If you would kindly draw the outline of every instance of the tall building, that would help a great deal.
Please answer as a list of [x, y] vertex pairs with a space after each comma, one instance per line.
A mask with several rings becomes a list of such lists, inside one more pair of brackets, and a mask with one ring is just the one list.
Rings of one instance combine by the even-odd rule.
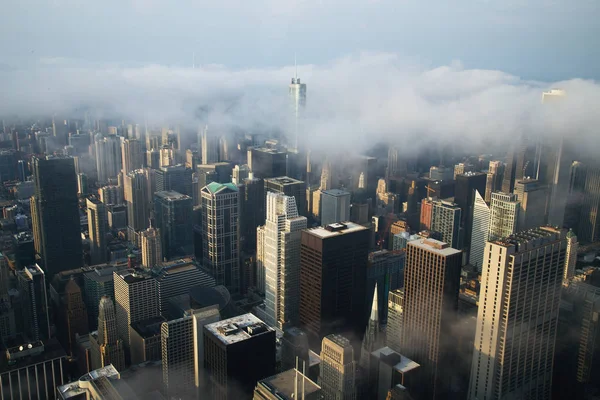
[[22, 326], [18, 327], [30, 341], [48, 340], [51, 336], [48, 303], [48, 298], [46, 286], [46, 277], [44, 272], [36, 263], [35, 265], [26, 267], [16, 273], [18, 288], [21, 296], [23, 296], [21, 314], [18, 319], [22, 322]]
[[491, 194], [498, 191], [502, 191], [502, 182], [505, 168], [504, 164], [500, 161], [490, 161], [489, 166], [488, 172], [486, 180], [485, 201], [489, 204], [491, 201]]
[[265, 256], [265, 238], [266, 228], [264, 225], [258, 227], [256, 237], [257, 237], [256, 258], [256, 272], [257, 288], [259, 293], [263, 294], [265, 293], [266, 283]]
[[453, 325], [457, 318], [458, 298], [462, 256], [460, 251], [449, 247], [448, 244], [432, 239], [423, 239], [409, 242], [406, 251], [405, 282], [403, 302], [402, 331], [400, 340], [402, 353], [421, 364], [422, 374], [421, 386], [414, 393], [421, 393], [423, 398], [445, 399], [455, 372], [453, 368], [455, 353], [455, 344], [452, 337]]
[[515, 194], [509, 194], [498, 192], [492, 194], [491, 198], [488, 240], [497, 240], [495, 239], [506, 237], [516, 232], [520, 208], [520, 204]]
[[320, 400], [323, 398], [320, 386], [318, 385], [299, 370], [300, 366], [297, 368], [285, 369], [280, 373], [262, 380], [258, 382], [254, 391], [254, 400], [294, 400], [298, 399], [311, 400]]
[[471, 233], [471, 243], [470, 248], [469, 263], [480, 271], [482, 267], [485, 245], [488, 239], [490, 222], [490, 208], [482, 196], [481, 192], [477, 191], [475, 195], [473, 210], [473, 219]]
[[107, 296], [103, 296], [99, 302], [98, 325], [98, 330], [90, 335], [91, 351], [91, 363], [93, 369], [101, 368], [111, 364], [119, 370], [124, 370], [126, 366], [125, 363], [125, 353], [122, 339], [118, 337], [117, 326], [117, 322], [114, 305], [112, 299]]
[[143, 156], [141, 143], [139, 140], [131, 138], [132, 139], [125, 139], [122, 143], [122, 169], [123, 175], [127, 175], [135, 170], [143, 168], [144, 164], [143, 160]]
[[216, 285], [225, 285], [231, 293], [239, 293], [240, 289], [239, 242], [239, 195], [238, 188], [231, 183], [221, 184], [213, 182], [201, 189], [202, 199], [202, 228], [203, 266], [207, 268], [216, 281]]
[[284, 151], [276, 148], [260, 147], [253, 147], [248, 149], [248, 166], [255, 177], [264, 179], [282, 176], [285, 176], [287, 171], [287, 153]]
[[135, 234], [147, 228], [149, 224], [150, 212], [150, 206], [147, 200], [149, 183], [143, 170], [135, 170], [124, 177], [124, 197], [127, 208], [128, 228], [128, 237], [130, 241], [134, 241]]
[[467, 258], [470, 257], [470, 252], [474, 210], [474, 204], [477, 191], [483, 195], [485, 192], [487, 179], [486, 174], [477, 172], [466, 172], [455, 176], [456, 183], [454, 201], [461, 209], [461, 223], [463, 240], [462, 247]]
[[252, 314], [245, 314], [236, 317], [209, 324], [204, 326], [204, 365], [211, 378], [212, 387], [210, 391], [206, 393], [212, 398], [220, 400], [227, 400], [248, 398], [252, 395], [254, 387], [257, 381], [273, 375], [275, 371], [276, 357], [276, 338], [275, 331]]
[[517, 199], [520, 203], [518, 225], [518, 230], [526, 230], [545, 225], [545, 207], [548, 196], [547, 188], [541, 185], [538, 180], [528, 179], [516, 180], [514, 189], [514, 193]]
[[137, 322], [159, 316], [160, 312], [159, 301], [156, 291], [156, 281], [150, 274], [146, 274], [129, 269], [128, 270], [116, 271], [113, 273], [114, 281], [114, 290], [118, 336], [123, 342], [125, 347], [129, 348], [131, 343], [131, 325]]
[[302, 181], [285, 176], [281, 176], [279, 177], [265, 179], [264, 182], [265, 196], [267, 192], [274, 192], [294, 197], [296, 201], [296, 206], [298, 210], [298, 214], [302, 216], [306, 216], [306, 187], [304, 182]]
[[440, 233], [443, 241], [448, 243], [452, 247], [456, 249], [460, 248], [461, 219], [462, 209], [456, 204], [449, 201], [429, 198], [422, 201], [421, 208], [421, 230], [429, 230]]
[[107, 245], [106, 240], [107, 216], [105, 204], [98, 200], [93, 198], [88, 198], [86, 201], [87, 205], [88, 227], [90, 242], [91, 261], [92, 265], [104, 263], [107, 261]]
[[83, 286], [86, 306], [89, 322], [90, 331], [96, 330], [99, 310], [99, 302], [103, 296], [109, 296], [114, 302], [114, 288], [113, 273], [118, 270], [122, 270], [127, 268], [126, 262], [121, 264], [111, 265], [109, 264], [93, 266], [87, 271], [83, 273]]
[[104, 136], [100, 133], [96, 135], [94, 143], [95, 147], [97, 174], [98, 182], [106, 183], [111, 178], [115, 178], [121, 170], [121, 163], [122, 159], [119, 139], [114, 135]]
[[174, 191], [163, 191], [155, 193], [154, 198], [154, 214], [156, 221], [156, 226], [160, 234], [162, 246], [162, 256], [167, 259], [189, 256], [194, 254], [193, 239], [193, 215], [192, 217], [193, 206], [191, 197]]
[[354, 360], [354, 351], [348, 339], [340, 335], [329, 335], [323, 338], [320, 357], [321, 358], [319, 384], [321, 387], [324, 400], [356, 400], [356, 364]]
[[187, 168], [182, 164], [176, 164], [178, 165], [162, 166], [155, 171], [155, 178], [156, 186], [155, 191], [174, 191], [191, 196], [192, 194], [192, 170]]
[[399, 149], [395, 146], [390, 146], [388, 150], [388, 157], [387, 172], [388, 180], [392, 177], [400, 177], [406, 175], [407, 171], [407, 165], [406, 161], [402, 162]]
[[334, 188], [333, 183], [333, 175], [332, 164], [327, 158], [323, 165], [321, 175], [320, 185], [319, 189], [322, 191], [330, 190]]
[[42, 262], [41, 266], [49, 278], [56, 273], [80, 267], [83, 263], [81, 237], [80, 219], [78, 208], [77, 183], [73, 159], [51, 156], [45, 158], [33, 157], [33, 171], [35, 186], [35, 193], [31, 201], [34, 238], [36, 249], [41, 256]]
[[235, 165], [232, 172], [232, 181], [235, 185], [239, 185], [243, 184], [245, 180], [249, 178], [250, 169], [249, 169], [248, 165], [244, 164], [245, 165]]
[[271, 326], [282, 329], [288, 325], [296, 325], [298, 321], [300, 294], [300, 251], [301, 231], [307, 227], [307, 219], [298, 215], [295, 198], [277, 193], [269, 192], [266, 199], [267, 213], [264, 238], [264, 259], [263, 263], [265, 272], [265, 295], [266, 317], [265, 322]]
[[482, 275], [476, 333], [470, 381], [469, 399], [496, 399], [513, 398], [550, 399], [553, 361], [559, 309], [562, 275], [564, 267], [566, 247], [564, 232], [551, 227], [543, 227], [517, 233], [508, 237], [488, 243]]
[[294, 138], [290, 141], [290, 145], [293, 145], [294, 149], [299, 149], [299, 136], [303, 134], [301, 127], [301, 118], [306, 105], [306, 84], [301, 82], [297, 75], [297, 70], [295, 76], [293, 77], [289, 86], [289, 95], [292, 103], [294, 123]]
[[313, 347], [325, 336], [332, 333], [341, 333], [358, 342], [362, 339], [368, 316], [365, 310], [366, 305], [366, 284], [370, 231], [365, 227], [349, 222], [345, 222], [302, 231], [301, 242], [300, 307], [300, 324], [308, 335]]
[[219, 162], [219, 141], [217, 136], [210, 135], [208, 132], [208, 126], [205, 126], [205, 128], [200, 130], [199, 135], [201, 154], [201, 160], [202, 164], [208, 164], [212, 163]]
[[162, 364], [163, 382], [166, 392], [170, 398], [189, 398], [193, 397], [195, 390], [195, 357], [194, 322], [192, 316], [185, 316], [182, 318], [171, 320], [167, 322], [163, 322], [161, 326], [161, 356]]
[[98, 193], [100, 201], [106, 205], [117, 205], [123, 203], [123, 197], [122, 188], [118, 186], [112, 185], [106, 185], [98, 189]]
[[61, 310], [58, 312], [63, 314], [63, 322], [65, 325], [65, 331], [68, 341], [68, 348], [69, 354], [74, 355], [77, 347], [77, 340], [79, 335], [84, 335], [90, 332], [88, 324], [88, 317], [81, 288], [72, 276], [65, 286]]
[[600, 240], [600, 167], [589, 167], [587, 170], [584, 187], [580, 215], [579, 223], [577, 235], [582, 243], [590, 243]]
[[373, 296], [370, 317], [362, 342], [360, 360], [360, 366], [366, 371], [370, 371], [370, 365], [371, 353], [377, 349], [381, 343], [379, 319], [378, 301], [377, 290], [377, 286], [376, 284]]
[[338, 223], [344, 221], [348, 221], [350, 218], [350, 205], [351, 201], [349, 192], [337, 189], [332, 189], [330, 190], [323, 190], [321, 193], [320, 205], [321, 209], [320, 216], [322, 225], [325, 226], [334, 223]]
[[163, 261], [161, 236], [159, 230], [153, 227], [151, 227], [141, 232], [141, 236], [142, 266], [148, 269], [152, 268]]
[[574, 277], [575, 270], [577, 261], [578, 242], [577, 237], [572, 230], [569, 230], [566, 236], [567, 245], [566, 246], [566, 251], [564, 268], [563, 277], [563, 281], [568, 281]]
[[239, 192], [240, 213], [239, 214], [240, 236], [240, 243], [243, 251], [247, 254], [253, 253], [257, 248], [257, 228], [265, 223], [265, 205], [264, 182], [262, 179], [255, 178], [251, 172], [248, 178], [243, 181], [243, 185], [238, 186]]
[[396, 289], [389, 292], [388, 305], [388, 320], [386, 330], [386, 345], [396, 352], [399, 352], [401, 348], [401, 339], [403, 330], [404, 304], [404, 288]]

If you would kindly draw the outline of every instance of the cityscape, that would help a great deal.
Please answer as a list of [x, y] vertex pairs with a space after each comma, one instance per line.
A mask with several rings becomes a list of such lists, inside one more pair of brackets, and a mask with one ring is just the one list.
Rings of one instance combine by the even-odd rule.
[[[80, 64], [68, 52], [79, 39], [73, 38], [50, 60], [45, 52], [32, 68], [16, 65], [17, 55], [0, 64], [0, 400], [32, 399], [55, 400], [501, 400], [600, 399], [600, 119], [600, 89], [591, 67], [557, 62], [534, 78], [534, 73], [476, 63], [468, 51], [461, 55], [468, 63], [432, 61], [433, 67], [409, 63], [397, 52], [359, 47], [325, 61], [303, 44], [290, 46], [285, 67], [252, 64], [236, 67], [208, 63], [208, 59], [229, 60], [229, 52], [190, 50], [184, 62], [169, 66], [158, 57], [134, 66], [109, 66], [111, 52], [97, 48], [107, 62]], [[294, 15], [316, 10], [307, 5], [269, 5], [265, 24]], [[172, 11], [157, 0], [132, 6], [145, 22]], [[379, 32], [373, 24], [389, 6], [384, 0], [365, 6], [366, 22], [356, 28]], [[20, 55], [18, 48], [46, 42], [36, 33], [7, 44], [6, 54]], [[482, 15], [524, 29], [494, 5]], [[232, 21], [252, 13], [246, 4], [232, 14]], [[128, 27], [123, 27], [124, 43], [139, 43]], [[206, 6], [207, 15], [228, 11], [225, 5]], [[593, 9], [587, 4], [569, 11], [573, 16]], [[517, 4], [512, 11], [539, 22]], [[185, 1], [181, 11], [202, 9]], [[498, 28], [490, 27], [481, 33], [486, 40]], [[56, 12], [67, 5], [58, 2], [46, 11]], [[297, 60], [314, 54], [314, 64]], [[361, 14], [352, 0], [348, 12]], [[548, 6], [554, 14], [564, 1]], [[314, 17], [325, 18], [327, 4]]]

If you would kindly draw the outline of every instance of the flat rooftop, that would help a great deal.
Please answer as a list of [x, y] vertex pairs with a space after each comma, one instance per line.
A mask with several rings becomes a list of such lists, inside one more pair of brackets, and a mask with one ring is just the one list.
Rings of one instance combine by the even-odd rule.
[[306, 231], [312, 235], [317, 236], [323, 239], [336, 236], [340, 236], [349, 233], [367, 230], [367, 228], [361, 225], [351, 222], [344, 222], [331, 224], [325, 227], [321, 227], [311, 228]]
[[253, 149], [252, 150], [261, 152], [265, 153], [274, 154], [286, 154], [286, 151], [269, 147], [253, 147]]
[[295, 369], [291, 369], [259, 381], [262, 385], [269, 389], [270, 392], [289, 399], [294, 399], [295, 380], [297, 375], [297, 383], [298, 397], [302, 397], [302, 388], [304, 387], [305, 391], [304, 394], [309, 395], [320, 390], [322, 388], [308, 378], [302, 379], [302, 375], [299, 373], [297, 374]]
[[132, 284], [138, 282], [144, 281], [152, 278], [150, 274], [137, 270], [129, 269], [121, 271], [115, 271], [115, 274], [119, 276], [128, 284]]
[[269, 178], [265, 179], [265, 182], [271, 182], [282, 185], [303, 184], [304, 184], [304, 181], [299, 180], [286, 176], [283, 176], [279, 177]]
[[187, 199], [191, 199], [191, 197], [187, 195], [174, 191], [161, 191], [155, 193], [154, 196], [157, 197], [164, 199], [168, 201], [174, 201]]
[[390, 348], [386, 346], [386, 347], [381, 348], [374, 351], [371, 354], [381, 360], [386, 358], [390, 359], [394, 359], [396, 355], [395, 359], [399, 361], [394, 364], [393, 367], [395, 370], [403, 374], [420, 367], [420, 365], [407, 357], [398, 353], [394, 351]]
[[206, 325], [205, 324], [205, 329], [211, 333], [225, 344], [231, 344], [243, 341], [255, 336], [269, 332], [275, 331], [272, 328], [268, 327], [264, 322], [252, 314], [249, 313]]
[[339, 189], [330, 189], [328, 190], [322, 191], [322, 194], [326, 194], [332, 196], [343, 196], [348, 195], [349, 197], [350, 193], [349, 192]]
[[412, 240], [408, 242], [407, 247], [412, 246], [416, 247], [444, 256], [448, 256], [456, 254], [461, 252], [461, 251], [450, 247], [447, 243], [437, 240], [429, 238], [425, 239]]

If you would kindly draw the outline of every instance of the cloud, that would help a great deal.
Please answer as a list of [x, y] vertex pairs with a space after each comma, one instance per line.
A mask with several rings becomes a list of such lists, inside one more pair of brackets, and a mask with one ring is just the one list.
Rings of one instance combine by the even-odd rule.
[[[355, 53], [321, 65], [302, 65], [298, 67], [300, 77], [307, 85], [307, 108], [300, 127], [313, 147], [325, 149], [356, 149], [379, 141], [396, 144], [411, 151], [420, 145], [453, 143], [459, 149], [483, 151], [521, 136], [558, 135], [581, 136], [582, 143], [593, 143], [600, 118], [595, 109], [600, 102], [600, 87], [596, 82], [578, 79], [551, 83], [528, 81], [502, 71], [465, 68], [459, 61], [431, 68], [414, 59], [405, 59], [391, 52]], [[116, 116], [142, 123], [145, 119], [152, 123], [178, 123], [191, 127], [207, 123], [225, 131], [237, 129], [253, 132], [278, 130], [290, 133], [292, 114], [287, 89], [295, 67], [234, 69], [218, 65], [207, 65], [197, 69], [158, 65], [139, 66], [98, 65], [57, 58], [50, 60], [45, 59], [30, 68], [0, 69], [0, 79], [4, 94], [0, 100], [0, 108], [5, 114], [68, 115], [78, 109], [92, 109], [105, 116]], [[565, 89], [568, 95], [559, 110], [541, 106], [541, 93], [553, 87]]]

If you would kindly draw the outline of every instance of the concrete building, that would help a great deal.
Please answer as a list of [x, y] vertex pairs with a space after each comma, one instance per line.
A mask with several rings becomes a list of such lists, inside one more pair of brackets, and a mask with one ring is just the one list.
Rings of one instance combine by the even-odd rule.
[[171, 398], [191, 398], [195, 393], [195, 359], [194, 348], [195, 344], [194, 337], [194, 326], [192, 316], [185, 316], [185, 317], [168, 321], [162, 323], [161, 330], [161, 347], [162, 351], [161, 355], [163, 376], [163, 382], [167, 395]]
[[81, 377], [77, 381], [69, 383], [56, 387], [56, 400], [79, 400], [88, 399], [92, 400], [109, 398], [135, 400], [140, 399], [128, 384], [122, 379], [120, 374], [116, 368], [112, 365], [93, 370]]
[[208, 126], [205, 126], [204, 129], [200, 129], [199, 136], [200, 145], [201, 153], [201, 158], [202, 164], [208, 164], [218, 162], [220, 161], [219, 154], [219, 137], [208, 133]]
[[295, 400], [299, 399], [310, 400], [322, 400], [322, 394], [321, 387], [314, 382], [299, 370], [292, 368], [268, 378], [258, 381], [254, 391], [253, 400]]
[[144, 268], [150, 269], [161, 263], [163, 261], [162, 250], [162, 243], [159, 230], [153, 227], [149, 227], [149, 228], [141, 232], [140, 236], [141, 238], [142, 264]]
[[323, 190], [321, 193], [320, 205], [321, 209], [320, 215], [321, 223], [324, 226], [334, 223], [338, 223], [344, 221], [348, 221], [350, 218], [350, 193], [339, 189], [331, 189], [329, 190]]
[[516, 180], [514, 188], [514, 193], [520, 204], [518, 219], [518, 230], [526, 230], [545, 225], [546, 220], [545, 211], [546, 203], [548, 199], [548, 192], [547, 188], [541, 185], [539, 181], [531, 179]]
[[462, 211], [455, 203], [444, 200], [429, 198], [423, 200], [421, 204], [421, 230], [430, 230], [441, 234], [442, 241], [447, 242], [453, 248], [460, 249], [460, 227]]
[[120, 142], [116, 135], [103, 136], [102, 134], [98, 133], [95, 137], [94, 143], [95, 147], [96, 164], [98, 177], [98, 182], [105, 183], [109, 182], [109, 178], [115, 178], [121, 170], [121, 163], [122, 159], [121, 155]]
[[388, 308], [388, 319], [386, 331], [386, 345], [394, 351], [399, 352], [401, 348], [401, 340], [403, 329], [404, 305], [404, 288], [396, 289], [389, 292], [387, 308]]
[[354, 360], [354, 351], [348, 339], [340, 335], [328, 335], [323, 339], [320, 356], [321, 360], [319, 383], [322, 389], [323, 400], [356, 400], [356, 364]]
[[498, 191], [501, 191], [502, 187], [502, 183], [504, 172], [504, 164], [500, 161], [490, 161], [487, 175], [486, 180], [486, 187], [484, 199], [489, 204], [491, 201], [491, 194]]
[[118, 186], [114, 185], [107, 185], [99, 188], [98, 193], [100, 201], [106, 205], [115, 205], [123, 203], [123, 195], [122, 188]]
[[298, 214], [302, 216], [307, 216], [306, 209], [306, 187], [305, 182], [285, 176], [280, 176], [267, 179], [265, 179], [264, 183], [265, 197], [267, 192], [275, 192], [294, 197], [296, 201], [296, 206], [298, 210]]
[[37, 264], [31, 266], [25, 267], [20, 271], [16, 271], [17, 287], [22, 298], [21, 303], [22, 307], [20, 315], [17, 318], [17, 325], [20, 331], [24, 333], [26, 338], [31, 341], [48, 340], [51, 336], [49, 310], [46, 276], [44, 272]]
[[125, 176], [137, 169], [143, 168], [143, 156], [141, 142], [136, 139], [131, 138], [123, 140], [122, 145], [122, 171]]
[[564, 271], [563, 274], [563, 282], [571, 280], [574, 276], [575, 271], [577, 262], [577, 254], [579, 245], [576, 234], [570, 229], [566, 236], [567, 242]]
[[515, 194], [509, 194], [498, 192], [491, 194], [490, 219], [488, 236], [488, 240], [494, 240], [506, 237], [516, 232], [517, 228], [520, 208], [520, 204]]
[[565, 232], [549, 227], [543, 227], [517, 233], [507, 237], [487, 243], [481, 285], [475, 342], [471, 372], [469, 395], [470, 400], [483, 399], [524, 398], [550, 399], [553, 359], [556, 338], [562, 278], [564, 268], [566, 248]]
[[471, 234], [471, 243], [470, 248], [469, 263], [475, 267], [480, 271], [483, 263], [484, 249], [489, 236], [490, 226], [490, 220], [491, 214], [489, 205], [486, 202], [480, 192], [476, 192], [474, 200], [472, 225]]
[[105, 263], [107, 260], [107, 245], [106, 240], [107, 216], [106, 207], [104, 203], [96, 199], [90, 198], [86, 200], [88, 223], [88, 229], [90, 241], [90, 252], [92, 265]]
[[248, 150], [248, 166], [255, 177], [264, 179], [285, 176], [287, 171], [287, 155], [285, 151], [276, 148], [260, 147], [253, 147]]
[[143, 170], [135, 170], [124, 177], [124, 197], [127, 208], [128, 228], [128, 239], [135, 242], [134, 236], [141, 231], [148, 228], [150, 215], [151, 206], [147, 200], [149, 188], [149, 182]]
[[[378, 400], [385, 400], [396, 399], [393, 397], [388, 397], [388, 392], [395, 392], [399, 385], [405, 391], [407, 386], [408, 387], [418, 384], [418, 375], [420, 365], [407, 357], [402, 355], [388, 347], [383, 347], [376, 350], [371, 353], [373, 369], [372, 376], [373, 376], [374, 390], [372, 397]], [[398, 399], [405, 400], [412, 400], [412, 397], [398, 397]]]
[[99, 305], [98, 328], [97, 332], [90, 333], [92, 368], [97, 369], [113, 364], [119, 370], [125, 370], [125, 355], [123, 341], [118, 337], [116, 315], [114, 305], [111, 298], [104, 296], [100, 301]]

